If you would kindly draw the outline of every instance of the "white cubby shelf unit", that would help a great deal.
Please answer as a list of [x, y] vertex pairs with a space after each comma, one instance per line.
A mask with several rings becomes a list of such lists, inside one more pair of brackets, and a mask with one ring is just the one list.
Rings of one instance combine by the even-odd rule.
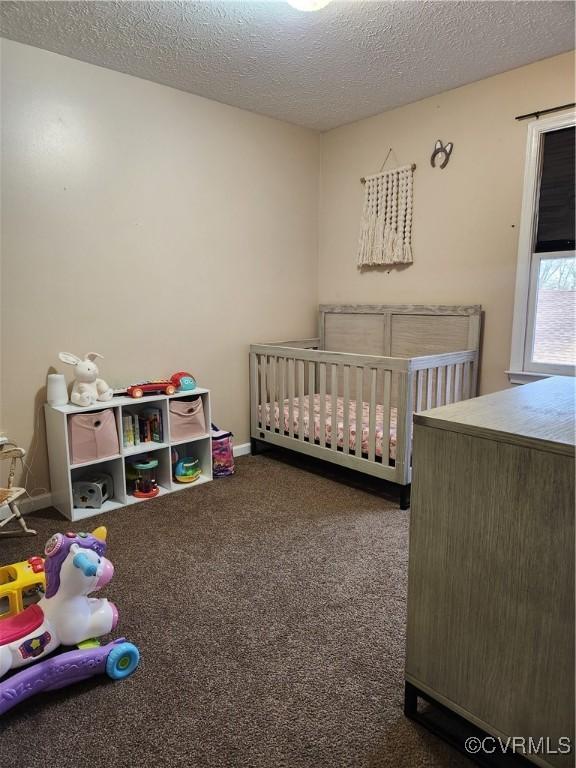
[[[210, 430], [211, 421], [210, 390], [198, 387], [190, 391], [178, 392], [171, 396], [155, 395], [135, 399], [128, 397], [114, 397], [112, 401], [96, 403], [84, 408], [69, 404], [62, 406], [45, 405], [45, 413], [51, 486], [52, 504], [68, 519], [76, 521], [135, 504], [154, 500], [137, 498], [128, 493], [126, 478], [126, 462], [138, 456], [152, 456], [158, 459], [156, 478], [160, 491], [156, 497], [187, 489], [192, 489], [212, 480], [212, 454]], [[115, 416], [119, 447], [117, 454], [78, 464], [71, 464], [69, 444], [68, 418], [75, 414], [101, 411], [112, 408]], [[206, 434], [175, 441], [170, 440], [169, 401], [175, 399], [189, 399], [202, 396]], [[163, 442], [146, 442], [135, 446], [123, 447], [122, 416], [150, 406], [161, 409], [163, 429]], [[112, 475], [114, 483], [113, 496], [96, 509], [73, 507], [72, 483], [83, 478], [92, 469]], [[177, 449], [180, 459], [192, 455], [199, 459], [202, 471], [200, 477], [192, 483], [179, 483], [172, 476], [172, 448]]]

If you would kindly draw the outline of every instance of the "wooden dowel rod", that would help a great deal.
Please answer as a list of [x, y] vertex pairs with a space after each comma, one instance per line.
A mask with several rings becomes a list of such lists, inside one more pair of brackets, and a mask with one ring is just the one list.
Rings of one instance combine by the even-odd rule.
[[[361, 177], [360, 180], [361, 183], [364, 184], [366, 183], [366, 177]], [[414, 162], [411, 166], [411, 170], [414, 171], [415, 171], [417, 166], [416, 165]]]

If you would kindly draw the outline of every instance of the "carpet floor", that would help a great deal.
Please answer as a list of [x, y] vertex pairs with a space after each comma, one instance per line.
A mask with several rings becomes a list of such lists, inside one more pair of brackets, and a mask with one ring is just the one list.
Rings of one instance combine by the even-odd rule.
[[38, 552], [51, 533], [73, 527], [76, 531], [105, 523], [109, 530], [109, 556], [115, 566], [115, 577], [105, 592], [120, 609], [119, 632], [141, 648], [141, 668], [128, 680], [115, 683], [103, 677], [31, 699], [0, 720], [0, 768], [51, 766], [63, 768], [413, 768], [428, 767], [465, 768], [470, 762], [402, 716], [408, 529], [408, 515], [393, 502], [264, 456], [239, 458], [236, 476], [94, 518], [81, 525], [68, 524], [52, 509], [29, 516], [40, 537], [0, 540], [0, 563], [18, 561]]

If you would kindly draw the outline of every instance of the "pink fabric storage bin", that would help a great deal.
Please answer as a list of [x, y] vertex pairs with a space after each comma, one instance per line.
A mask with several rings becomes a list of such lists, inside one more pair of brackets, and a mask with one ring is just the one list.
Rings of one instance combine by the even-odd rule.
[[195, 400], [187, 401], [171, 400], [169, 404], [170, 436], [172, 441], [177, 441], [205, 434], [207, 432], [202, 399], [199, 395]]
[[119, 440], [114, 412], [111, 408], [93, 413], [81, 413], [73, 415], [68, 418], [68, 429], [70, 456], [71, 464], [83, 463], [119, 454]]

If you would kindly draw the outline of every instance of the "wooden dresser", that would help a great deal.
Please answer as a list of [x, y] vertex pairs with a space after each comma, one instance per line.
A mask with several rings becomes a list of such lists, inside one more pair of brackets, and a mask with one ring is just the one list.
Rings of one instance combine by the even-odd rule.
[[[574, 466], [574, 378], [556, 377], [414, 415], [412, 507], [410, 533], [406, 683], [406, 713], [418, 720], [415, 703], [420, 696], [444, 706], [469, 722], [492, 736], [547, 738], [552, 749], [561, 737], [570, 737], [574, 746], [574, 547], [575, 541]], [[533, 764], [559, 767], [574, 765], [574, 754], [530, 755]]]

